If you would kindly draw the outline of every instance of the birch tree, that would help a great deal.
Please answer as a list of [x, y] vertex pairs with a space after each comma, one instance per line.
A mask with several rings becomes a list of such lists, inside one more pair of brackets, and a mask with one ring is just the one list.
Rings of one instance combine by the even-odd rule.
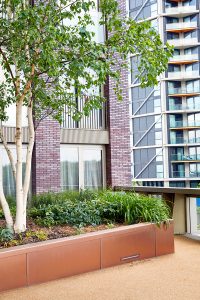
[[[104, 43], [99, 43], [95, 40], [94, 21], [91, 16], [91, 10], [95, 10], [95, 2], [90, 0], [59, 0], [37, 1], [35, 6], [33, 1], [21, 0], [0, 0], [0, 62], [3, 72], [3, 78], [0, 83], [0, 119], [3, 123], [7, 118], [6, 111], [11, 104], [16, 104], [16, 126], [15, 143], [17, 160], [15, 160], [4, 135], [3, 127], [0, 127], [0, 138], [9, 158], [16, 184], [16, 215], [13, 220], [3, 189], [2, 174], [0, 174], [0, 202], [6, 219], [7, 227], [18, 233], [26, 231], [26, 216], [27, 198], [30, 184], [31, 164], [35, 132], [34, 119], [39, 120], [50, 113], [59, 122], [61, 122], [63, 109], [67, 104], [68, 109], [76, 120], [80, 119], [83, 114], [88, 115], [91, 109], [100, 107], [105, 100], [103, 96], [91, 91], [96, 91], [97, 87], [104, 85], [109, 76], [116, 81], [116, 97], [121, 98], [120, 89], [120, 70], [129, 66], [127, 58], [129, 52], [140, 57], [138, 78], [143, 86], [157, 84], [157, 77], [166, 69], [167, 63], [172, 51], [169, 45], [163, 45], [158, 34], [147, 21], [138, 23], [127, 17], [121, 18], [116, 0], [101, 0], [100, 5], [101, 16], [98, 25], [104, 27], [109, 34], [105, 35], [106, 39]], [[26, 157], [25, 177], [23, 182], [22, 175], [22, 108], [26, 106], [27, 112], [29, 138]], [[84, 96], [87, 100], [82, 112], [77, 110], [72, 90], [75, 86], [77, 96]]]

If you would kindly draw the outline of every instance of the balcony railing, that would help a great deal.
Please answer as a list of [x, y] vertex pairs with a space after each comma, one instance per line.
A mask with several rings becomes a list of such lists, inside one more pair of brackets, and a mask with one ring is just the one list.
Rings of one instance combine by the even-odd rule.
[[168, 78], [171, 79], [178, 78], [176, 79], [194, 78], [199, 77], [199, 70], [194, 70], [196, 71], [174, 71], [168, 72]]
[[169, 62], [172, 62], [170, 63], [175, 62], [173, 63], [178, 62], [176, 63], [187, 61], [192, 61], [197, 60], [199, 59], [198, 54], [195, 54], [191, 55], [174, 55], [174, 56], [170, 58]]
[[175, 178], [184, 178], [185, 176], [185, 171], [173, 171], [172, 173], [172, 177]]
[[182, 38], [172, 39], [168, 39], [168, 42], [169, 44], [174, 46], [175, 47], [179, 48], [192, 46], [196, 46], [198, 42], [198, 41], [197, 37], [193, 37], [195, 38]]
[[169, 95], [180, 94], [187, 94], [200, 93], [200, 87], [197, 87], [184, 89], [180, 87], [178, 88], [170, 88], [168, 89], [168, 93]]
[[197, 9], [195, 5], [191, 5], [193, 6], [183, 6], [171, 7], [167, 7], [165, 8], [165, 12], [168, 14], [178, 14], [178, 15], [182, 14], [196, 11]]
[[196, 171], [194, 172], [190, 171], [189, 176], [190, 177], [194, 178], [195, 177], [200, 177], [200, 172]]
[[166, 24], [166, 30], [182, 30], [190, 28], [197, 28], [197, 22], [179, 22], [175, 23], [170, 23]]
[[191, 178], [200, 177], [200, 172], [192, 172], [190, 171], [188, 176], [187, 174], [186, 176], [185, 171], [175, 171], [173, 172], [172, 173], [172, 178]]
[[200, 121], [185, 121], [187, 122], [181, 121], [170, 121], [170, 128], [174, 128], [187, 127], [200, 127]]
[[171, 136], [170, 140], [170, 144], [193, 144], [200, 143], [200, 136], [199, 138], [195, 138], [191, 139], [192, 138], [188, 139], [184, 139], [183, 137], [179, 137], [173, 138]]
[[171, 104], [170, 103], [169, 108], [170, 111], [175, 110], [200, 110], [200, 104], [190, 105], [190, 106], [179, 104]]
[[[67, 105], [65, 108], [63, 113], [62, 128], [73, 129], [87, 129], [102, 130], [106, 129], [106, 112], [105, 105], [103, 105], [102, 109], [92, 109], [89, 115], [90, 116], [83, 116], [80, 121], [75, 121], [72, 117], [68, 110]], [[85, 99], [83, 98], [78, 100], [78, 110], [82, 112], [84, 107]]]
[[200, 154], [191, 155], [177, 154], [172, 154], [171, 157], [171, 161], [195, 161], [199, 160], [200, 162]]

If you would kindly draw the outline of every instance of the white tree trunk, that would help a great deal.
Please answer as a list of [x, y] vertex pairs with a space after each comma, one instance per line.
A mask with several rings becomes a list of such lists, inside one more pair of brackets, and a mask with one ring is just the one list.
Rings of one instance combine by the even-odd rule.
[[24, 210], [26, 210], [27, 206], [27, 201], [29, 188], [30, 184], [31, 170], [32, 154], [33, 152], [34, 142], [35, 136], [33, 119], [32, 108], [32, 103], [31, 94], [29, 104], [27, 110], [28, 119], [29, 135], [29, 143], [27, 148], [26, 161], [26, 166], [24, 182], [23, 194], [23, 198]]
[[6, 221], [6, 224], [7, 228], [14, 230], [13, 229], [13, 219], [10, 211], [9, 206], [5, 197], [3, 189], [3, 182], [2, 177], [3, 179], [2, 169], [2, 165], [0, 161], [0, 203], [3, 210]]
[[22, 109], [23, 101], [19, 100], [16, 104], [16, 152], [17, 156], [16, 173], [16, 218], [14, 226], [14, 229], [16, 233], [24, 232], [26, 229], [26, 210], [24, 210], [23, 199], [23, 193], [22, 172]]

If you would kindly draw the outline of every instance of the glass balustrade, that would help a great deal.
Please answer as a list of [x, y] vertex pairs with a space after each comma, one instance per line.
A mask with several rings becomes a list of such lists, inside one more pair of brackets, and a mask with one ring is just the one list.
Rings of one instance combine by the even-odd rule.
[[187, 106], [189, 105], [175, 104], [171, 104], [170, 103], [169, 108], [170, 111], [175, 110], [200, 110], [200, 104], [191, 105]]
[[184, 178], [185, 176], [185, 171], [183, 170], [181, 171], [173, 171], [172, 173], [172, 177], [175, 178]]
[[193, 144], [200, 143], [200, 136], [199, 138], [195, 138], [185, 139], [182, 137], [177, 137], [173, 138], [175, 137], [172, 138], [171, 136], [170, 140], [170, 144]]
[[166, 24], [166, 30], [178, 30], [192, 28], [196, 28], [197, 26], [197, 22], [179, 22], [177, 23], [170, 23]]
[[192, 6], [186, 5], [188, 6], [183, 6], [169, 7], [165, 7], [165, 12], [168, 14], [181, 14], [191, 12], [193, 12], [197, 10], [196, 5], [190, 5]]
[[169, 59], [169, 62], [176, 62], [191, 61], [198, 60], [198, 54], [195, 54], [191, 55], [175, 55]]
[[200, 93], [200, 87], [196, 87], [190, 88], [185, 89], [180, 87], [176, 88], [171, 87], [167, 89], [169, 90], [168, 91], [169, 95], [180, 94], [187, 94]]
[[170, 121], [170, 128], [174, 128], [187, 127], [200, 127], [200, 121], [195, 121], [195, 120], [193, 121], [186, 121], [188, 122], [180, 121]]
[[192, 176], [192, 178], [196, 177], [200, 177], [200, 172], [196, 171], [197, 172], [192, 172], [190, 171], [189, 175], [190, 179]]
[[171, 160], [174, 161], [190, 161], [194, 160], [192, 161], [200, 160], [200, 154], [191, 155], [187, 154], [189, 155], [179, 154], [172, 154], [171, 156]]

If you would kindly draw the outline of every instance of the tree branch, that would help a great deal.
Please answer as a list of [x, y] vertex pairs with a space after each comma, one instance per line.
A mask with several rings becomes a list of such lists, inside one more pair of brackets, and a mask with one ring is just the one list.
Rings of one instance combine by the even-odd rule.
[[13, 83], [15, 87], [16, 90], [16, 85], [14, 76], [9, 63], [7, 58], [5, 54], [2, 49], [3, 48], [0, 48], [0, 52], [2, 55], [5, 62], [5, 64], [7, 68], [7, 69], [10, 74], [12, 78]]

